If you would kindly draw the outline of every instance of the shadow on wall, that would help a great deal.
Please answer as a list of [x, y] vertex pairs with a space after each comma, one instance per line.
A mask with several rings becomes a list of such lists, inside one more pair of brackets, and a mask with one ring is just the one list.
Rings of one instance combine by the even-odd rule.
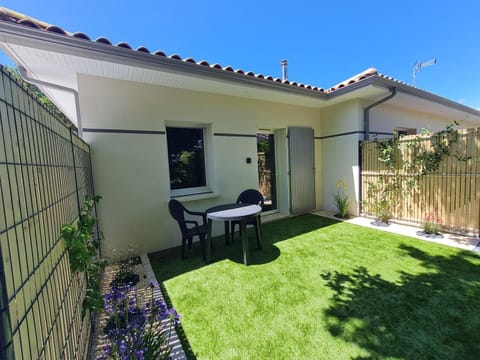
[[455, 256], [432, 256], [414, 247], [404, 245], [399, 248], [406, 254], [422, 262], [427, 272], [419, 274], [402, 273], [399, 282], [390, 282], [383, 279], [378, 275], [369, 273], [365, 267], [358, 267], [351, 273], [329, 272], [322, 275], [327, 284], [334, 292], [333, 299], [335, 304], [325, 311], [328, 329], [332, 335], [356, 344], [369, 352], [370, 356], [358, 358], [363, 359], [394, 358], [402, 359], [477, 359], [480, 352], [480, 343], [477, 338], [480, 322], [480, 257], [470, 252], [462, 252]]

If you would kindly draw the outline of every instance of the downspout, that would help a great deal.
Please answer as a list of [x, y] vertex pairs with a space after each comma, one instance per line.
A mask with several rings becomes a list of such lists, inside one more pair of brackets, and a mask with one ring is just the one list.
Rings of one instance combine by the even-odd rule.
[[368, 106], [364, 109], [364, 140], [369, 140], [370, 136], [370, 126], [369, 111], [374, 107], [381, 104], [382, 103], [387, 101], [392, 98], [396, 95], [396, 87], [392, 87], [389, 89], [391, 93], [386, 97]]
[[40, 80], [34, 79], [28, 76], [27, 71], [23, 66], [19, 66], [18, 68], [21, 76], [25, 81], [31, 84], [36, 85], [48, 87], [71, 93], [74, 97], [75, 101], [76, 114], [77, 120], [78, 136], [83, 139], [83, 131], [80, 111], [79, 100], [79, 96], [78, 91], [71, 88], [52, 83], [47, 82]]
[[[372, 108], [381, 104], [382, 103], [387, 101], [395, 96], [397, 91], [395, 87], [388, 88], [391, 93], [387, 96], [368, 106], [364, 110], [364, 141], [370, 140], [370, 122], [369, 113]], [[358, 161], [359, 165], [358, 169], [359, 175], [358, 173], [359, 185], [359, 199], [357, 207], [358, 215], [361, 215], [362, 207], [362, 176], [361, 178], [362, 170], [362, 161], [361, 142], [359, 142], [359, 147], [358, 154], [359, 158]]]

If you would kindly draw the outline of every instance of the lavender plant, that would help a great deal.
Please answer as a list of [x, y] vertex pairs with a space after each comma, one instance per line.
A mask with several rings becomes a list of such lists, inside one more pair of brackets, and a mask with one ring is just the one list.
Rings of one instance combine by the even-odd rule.
[[174, 308], [169, 309], [165, 302], [154, 298], [154, 291], [159, 288], [159, 284], [153, 281], [150, 285], [150, 300], [142, 306], [139, 302], [137, 294], [131, 285], [124, 285], [112, 286], [111, 292], [104, 296], [105, 310], [109, 316], [109, 320], [104, 330], [110, 342], [104, 346], [102, 360], [112, 359], [131, 360], [147, 360], [168, 359], [171, 352], [170, 339], [172, 330], [180, 321], [180, 316]]

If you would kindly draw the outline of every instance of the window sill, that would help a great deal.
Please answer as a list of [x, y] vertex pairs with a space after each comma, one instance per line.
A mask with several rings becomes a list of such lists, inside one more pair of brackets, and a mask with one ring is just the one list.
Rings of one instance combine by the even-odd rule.
[[193, 201], [207, 199], [218, 197], [220, 196], [220, 194], [215, 192], [206, 192], [202, 193], [184, 195], [179, 195], [171, 196], [172, 199], [175, 199], [183, 203]]

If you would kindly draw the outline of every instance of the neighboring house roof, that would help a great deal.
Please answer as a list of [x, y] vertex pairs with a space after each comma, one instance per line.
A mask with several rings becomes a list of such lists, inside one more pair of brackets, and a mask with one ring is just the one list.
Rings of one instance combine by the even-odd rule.
[[[146, 54], [156, 58], [162, 58], [172, 66], [180, 63], [185, 66], [176, 67], [177, 71], [203, 72], [208, 76], [220, 76], [227, 77], [233, 81], [250, 80], [255, 85], [269, 86], [273, 88], [314, 96], [327, 100], [369, 85], [374, 85], [384, 88], [390, 88], [394, 87], [399, 91], [433, 102], [480, 117], [480, 111], [413, 86], [378, 72], [375, 68], [370, 68], [336, 85], [326, 89], [319, 87], [282, 79], [241, 69], [234, 69], [230, 66], [223, 66], [219, 64], [211, 64], [205, 60], [197, 61], [189, 57], [183, 58], [177, 54], [167, 55], [162, 51], [151, 51], [143, 46], [134, 49], [127, 43], [121, 42], [114, 45], [107, 39], [103, 37], [93, 40], [87, 35], [81, 32], [71, 33], [62, 28], [0, 6], [0, 20], [7, 23], [42, 31], [46, 37], [48, 33], [62, 36], [75, 42], [72, 46], [80, 46], [78, 41], [83, 41], [96, 46], [105, 46], [114, 49], [131, 51], [132, 56], [142, 60]], [[124, 56], [125, 52], [120, 52], [120, 56]]]

